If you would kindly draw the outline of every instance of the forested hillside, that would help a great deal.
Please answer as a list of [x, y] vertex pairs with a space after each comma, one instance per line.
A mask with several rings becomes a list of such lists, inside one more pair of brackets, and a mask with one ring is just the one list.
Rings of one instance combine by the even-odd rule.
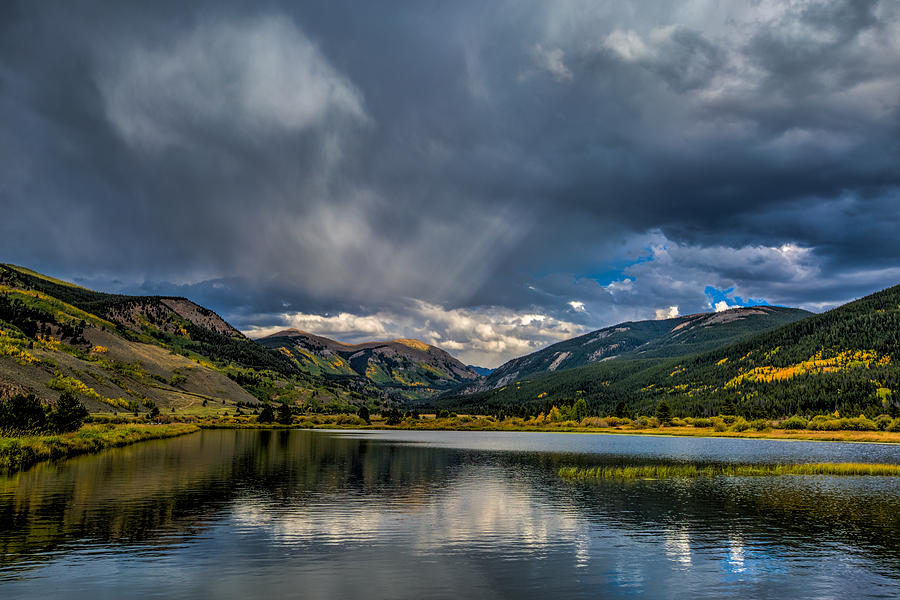
[[503, 387], [515, 381], [535, 376], [541, 373], [560, 371], [613, 360], [659, 358], [684, 356], [710, 350], [811, 315], [808, 311], [790, 308], [766, 306], [731, 309], [714, 313], [702, 313], [666, 319], [622, 323], [554, 344], [537, 352], [509, 361], [494, 371], [487, 378], [461, 389], [461, 393], [471, 393]]
[[622, 402], [634, 413], [652, 414], [659, 403], [665, 399], [677, 416], [715, 415], [723, 411], [748, 417], [769, 417], [803, 413], [879, 414], [883, 412], [896, 413], [900, 404], [900, 369], [897, 362], [900, 349], [900, 285], [839, 307], [712, 351], [678, 359], [637, 359], [613, 361], [530, 378], [487, 392], [444, 399], [441, 404], [465, 410], [494, 411], [501, 408], [511, 411], [534, 410], [584, 397], [593, 412], [609, 414]]

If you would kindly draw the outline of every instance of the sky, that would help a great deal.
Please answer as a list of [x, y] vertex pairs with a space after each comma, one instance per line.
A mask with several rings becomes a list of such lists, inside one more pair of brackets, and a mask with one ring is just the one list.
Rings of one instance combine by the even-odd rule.
[[349, 342], [411, 336], [439, 346], [468, 363], [491, 367], [551, 343], [622, 321], [658, 318], [764, 303], [821, 311], [900, 282], [900, 2], [885, 1], [620, 1], [370, 2], [50, 0], [0, 3], [0, 259], [106, 291], [185, 296], [216, 311], [251, 337], [293, 327]]

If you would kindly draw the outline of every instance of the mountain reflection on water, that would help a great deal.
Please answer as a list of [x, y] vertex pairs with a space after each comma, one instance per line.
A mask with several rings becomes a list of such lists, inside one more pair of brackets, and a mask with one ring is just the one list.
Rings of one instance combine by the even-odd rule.
[[796, 461], [836, 459], [900, 462], [897, 449], [889, 446], [785, 443], [753, 440], [440, 432], [205, 431], [188, 437], [148, 443], [52, 464], [0, 478], [0, 598], [207, 597], [474, 597], [623, 597], [638, 594], [656, 598], [697, 597], [900, 597], [900, 481], [896, 478], [779, 477], [566, 482], [555, 474], [561, 465], [657, 460]]

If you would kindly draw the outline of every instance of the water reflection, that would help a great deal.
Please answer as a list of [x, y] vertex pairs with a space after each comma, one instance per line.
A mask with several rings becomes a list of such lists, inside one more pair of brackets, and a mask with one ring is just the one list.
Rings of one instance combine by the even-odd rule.
[[[208, 431], [188, 437], [149, 443], [33, 469], [0, 480], [0, 596], [22, 598], [132, 596], [171, 598], [200, 596], [230, 598], [304, 594], [313, 597], [449, 597], [464, 591], [470, 597], [545, 597], [549, 591], [561, 597], [648, 595], [652, 597], [897, 597], [900, 593], [900, 491], [897, 479], [799, 477], [698, 480], [566, 482], [555, 476], [559, 465], [634, 458], [629, 445], [577, 436], [431, 433], [410, 440], [409, 433], [358, 435], [294, 431]], [[640, 457], [717, 456], [707, 440], [677, 442], [644, 437]], [[772, 456], [773, 448], [716, 440], [720, 459]], [[834, 453], [835, 446], [778, 445], [788, 460], [808, 460], [810, 452]], [[866, 449], [881, 461], [893, 448]]]

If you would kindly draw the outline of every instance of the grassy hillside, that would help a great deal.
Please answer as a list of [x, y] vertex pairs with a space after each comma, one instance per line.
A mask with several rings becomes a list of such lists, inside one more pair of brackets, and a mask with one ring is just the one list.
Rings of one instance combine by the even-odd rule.
[[636, 413], [653, 414], [659, 402], [666, 400], [676, 415], [691, 416], [712, 415], [724, 411], [752, 418], [808, 413], [838, 412], [846, 415], [896, 413], [900, 404], [900, 369], [897, 362], [900, 345], [900, 285], [834, 309], [705, 353], [674, 359], [638, 359], [633, 357], [530, 378], [489, 391], [445, 400], [445, 404], [465, 409], [495, 410], [501, 406], [513, 411], [522, 406], [536, 408], [555, 403], [566, 403], [583, 396], [592, 410], [606, 415], [621, 401]]
[[258, 340], [261, 345], [278, 351], [308, 373], [340, 376], [363, 377], [384, 390], [407, 399], [426, 398], [469, 381], [477, 380], [479, 375], [443, 350], [416, 340], [405, 339], [357, 344], [346, 344], [297, 330], [286, 330]]
[[813, 314], [803, 310], [779, 307], [761, 306], [733, 309], [717, 313], [702, 313], [661, 320], [649, 320], [623, 323], [554, 344], [537, 352], [509, 361], [491, 373], [487, 378], [463, 389], [466, 394], [503, 387], [515, 381], [530, 378], [542, 373], [560, 371], [613, 360], [660, 358], [690, 355], [726, 345], [760, 332], [804, 318]]
[[33, 393], [50, 403], [64, 390], [75, 391], [92, 411], [146, 412], [155, 406], [164, 411], [188, 411], [201, 414], [252, 409], [260, 401], [279, 400], [308, 405], [353, 405], [386, 400], [381, 392], [362, 377], [320, 378], [301, 371], [287, 356], [249, 340], [213, 312], [181, 297], [137, 297], [100, 293], [53, 279], [13, 265], [0, 265], [0, 394]]

